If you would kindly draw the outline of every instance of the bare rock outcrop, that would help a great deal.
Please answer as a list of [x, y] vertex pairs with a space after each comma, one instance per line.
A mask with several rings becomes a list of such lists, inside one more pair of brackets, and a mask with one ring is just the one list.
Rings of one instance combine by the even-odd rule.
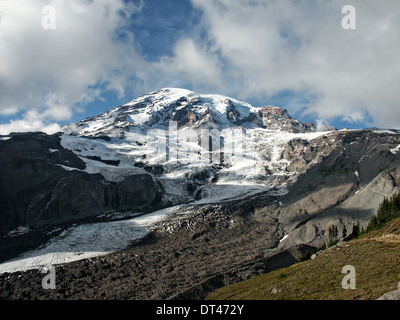
[[117, 183], [108, 181], [100, 174], [89, 174], [84, 171], [86, 164], [72, 152], [63, 148], [60, 144], [60, 135], [49, 136], [41, 133], [12, 134], [9, 140], [0, 140], [0, 229], [3, 234], [20, 226], [26, 226], [34, 228], [61, 223], [75, 221], [97, 215], [103, 212], [113, 210], [137, 211], [159, 208], [162, 189], [157, 181], [149, 174], [132, 175]]

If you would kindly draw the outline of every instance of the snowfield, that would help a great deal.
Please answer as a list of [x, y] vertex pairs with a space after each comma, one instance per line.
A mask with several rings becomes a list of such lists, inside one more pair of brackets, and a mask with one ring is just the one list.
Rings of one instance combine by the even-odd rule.
[[78, 260], [104, 255], [113, 252], [121, 250], [129, 246], [131, 243], [140, 239], [147, 235], [157, 223], [161, 222], [179, 209], [179, 206], [165, 209], [153, 213], [127, 220], [79, 225], [69, 228], [40, 248], [25, 253], [16, 258], [1, 264], [0, 265], [0, 273], [23, 271], [31, 269], [40, 269], [44, 266], [62, 264]]
[[[233, 123], [232, 117], [237, 121], [247, 121], [249, 115], [257, 113], [259, 109], [247, 103], [217, 94], [199, 94], [185, 89], [173, 88], [165, 88], [142, 96], [103, 114], [65, 127], [61, 143], [63, 147], [72, 151], [86, 163], [85, 171], [91, 174], [100, 173], [108, 180], [117, 182], [132, 174], [146, 173], [143, 169], [134, 166], [138, 163], [151, 166], [163, 166], [164, 173], [156, 177], [162, 180], [173, 179], [180, 180], [179, 175], [184, 171], [189, 172], [194, 169], [210, 165], [210, 158], [213, 165], [220, 165], [221, 154], [224, 158], [224, 167], [218, 174], [218, 180], [213, 184], [251, 184], [257, 187], [261, 185], [269, 188], [282, 184], [283, 180], [273, 181], [264, 178], [269, 171], [276, 177], [289, 177], [286, 169], [289, 163], [281, 157], [286, 144], [292, 139], [299, 138], [312, 140], [330, 132], [293, 133], [277, 130], [268, 130], [248, 122], [243, 122], [240, 126]], [[183, 117], [190, 110], [196, 118], [194, 127], [178, 127], [174, 117], [180, 110], [184, 110]], [[200, 126], [212, 118], [213, 129], [206, 129]], [[100, 139], [87, 139], [96, 136]], [[166, 192], [177, 193], [172, 189]], [[212, 140], [212, 152], [209, 139]]]

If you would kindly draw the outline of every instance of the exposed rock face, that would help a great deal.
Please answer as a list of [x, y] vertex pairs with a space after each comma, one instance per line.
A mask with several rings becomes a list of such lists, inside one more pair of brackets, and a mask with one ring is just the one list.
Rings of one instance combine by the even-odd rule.
[[391, 151], [393, 145], [400, 143], [399, 136], [379, 134], [372, 130], [335, 132], [327, 136], [323, 136], [308, 143], [303, 140], [293, 140], [287, 145], [283, 156], [292, 161], [288, 168], [300, 173], [296, 182], [290, 186], [290, 192], [279, 200], [282, 204], [279, 217], [280, 222], [285, 225], [288, 235], [293, 231], [292, 236], [296, 243], [302, 242], [317, 246], [326, 241], [326, 226], [346, 224], [349, 231], [352, 224], [358, 221], [365, 227], [385, 196], [388, 197], [398, 191], [398, 184], [400, 176], [400, 158]]
[[[264, 127], [271, 130], [280, 130], [289, 132], [293, 133], [310, 132], [316, 131], [316, 125], [311, 123], [303, 123], [291, 117], [286, 109], [278, 107], [270, 106], [265, 106], [260, 108], [260, 111], [258, 111], [258, 115], [261, 119]], [[332, 130], [335, 128], [329, 128]]]
[[[5, 233], [19, 226], [27, 226], [35, 228], [51, 224], [74, 221], [97, 215], [109, 210], [144, 211], [160, 207], [161, 188], [157, 182], [150, 174], [144, 174], [128, 176], [122, 181], [118, 183], [106, 181], [101, 174], [91, 175], [80, 170], [84, 170], [86, 166], [82, 160], [72, 152], [63, 148], [60, 144], [60, 139], [59, 135], [48, 136], [41, 133], [13, 134], [10, 139], [0, 142], [0, 230]], [[64, 168], [75, 168], [68, 170]]]

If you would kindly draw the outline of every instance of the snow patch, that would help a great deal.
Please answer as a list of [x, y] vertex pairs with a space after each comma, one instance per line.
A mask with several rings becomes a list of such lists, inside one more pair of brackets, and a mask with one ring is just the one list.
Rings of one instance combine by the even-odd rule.
[[379, 134], [396, 134], [398, 133], [392, 130], [382, 129], [380, 130], [375, 130], [372, 132]]
[[64, 170], [69, 171], [83, 171], [80, 169], [76, 168], [63, 165], [60, 164], [56, 164], [56, 166], [59, 166], [63, 168]]
[[390, 151], [391, 153], [396, 155], [400, 150], [400, 146], [399, 144], [396, 148], [390, 149]]
[[280, 239], [279, 243], [280, 241], [280, 244], [284, 242], [289, 236], [290, 235], [286, 235], [281, 239]]
[[1, 264], [0, 265], [0, 273], [10, 272], [25, 271], [31, 269], [39, 269], [47, 265], [53, 265], [67, 263], [74, 261], [103, 255], [121, 250], [127, 247], [134, 241], [141, 239], [153, 229], [157, 223], [161, 222], [175, 212], [179, 211], [179, 206], [161, 210], [128, 220], [99, 223], [85, 224], [72, 227], [64, 231], [58, 236], [54, 238], [41, 247], [35, 250], [27, 252], [16, 258]]
[[[101, 174], [107, 180], [111, 182], [120, 182], [130, 175], [147, 173], [144, 169], [135, 167], [135, 158], [127, 155], [124, 150], [132, 151], [133, 147], [129, 148], [130, 145], [127, 142], [115, 141], [108, 142], [103, 140], [93, 140], [64, 134], [61, 137], [61, 145], [65, 148], [75, 153], [79, 158], [85, 162], [86, 168], [82, 171], [92, 174]], [[103, 161], [115, 161], [119, 165], [113, 165], [102, 162]], [[70, 167], [62, 166], [66, 170], [79, 170]], [[93, 160], [97, 158], [100, 160]]]
[[146, 122], [150, 119], [151, 115], [144, 113], [136, 113], [138, 114], [134, 114], [130, 115], [130, 119], [136, 124], [142, 124]]
[[13, 230], [8, 233], [8, 236], [12, 237], [24, 234], [29, 232], [30, 230], [28, 226], [19, 226], [18, 228]]

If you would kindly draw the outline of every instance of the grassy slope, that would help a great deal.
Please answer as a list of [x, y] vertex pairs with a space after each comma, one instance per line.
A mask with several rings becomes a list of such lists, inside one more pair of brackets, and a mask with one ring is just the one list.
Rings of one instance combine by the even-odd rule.
[[[324, 300], [377, 299], [383, 294], [397, 289], [400, 279], [400, 218], [390, 222], [379, 230], [368, 233], [352, 241], [341, 243], [334, 247], [318, 253], [315, 259], [296, 264], [290, 267], [277, 270], [218, 290], [207, 298], [211, 300], [300, 300], [304, 299], [311, 300]], [[342, 267], [346, 265], [353, 265], [356, 270], [356, 290], [344, 290], [341, 284], [342, 280], [346, 275], [341, 273]]]

